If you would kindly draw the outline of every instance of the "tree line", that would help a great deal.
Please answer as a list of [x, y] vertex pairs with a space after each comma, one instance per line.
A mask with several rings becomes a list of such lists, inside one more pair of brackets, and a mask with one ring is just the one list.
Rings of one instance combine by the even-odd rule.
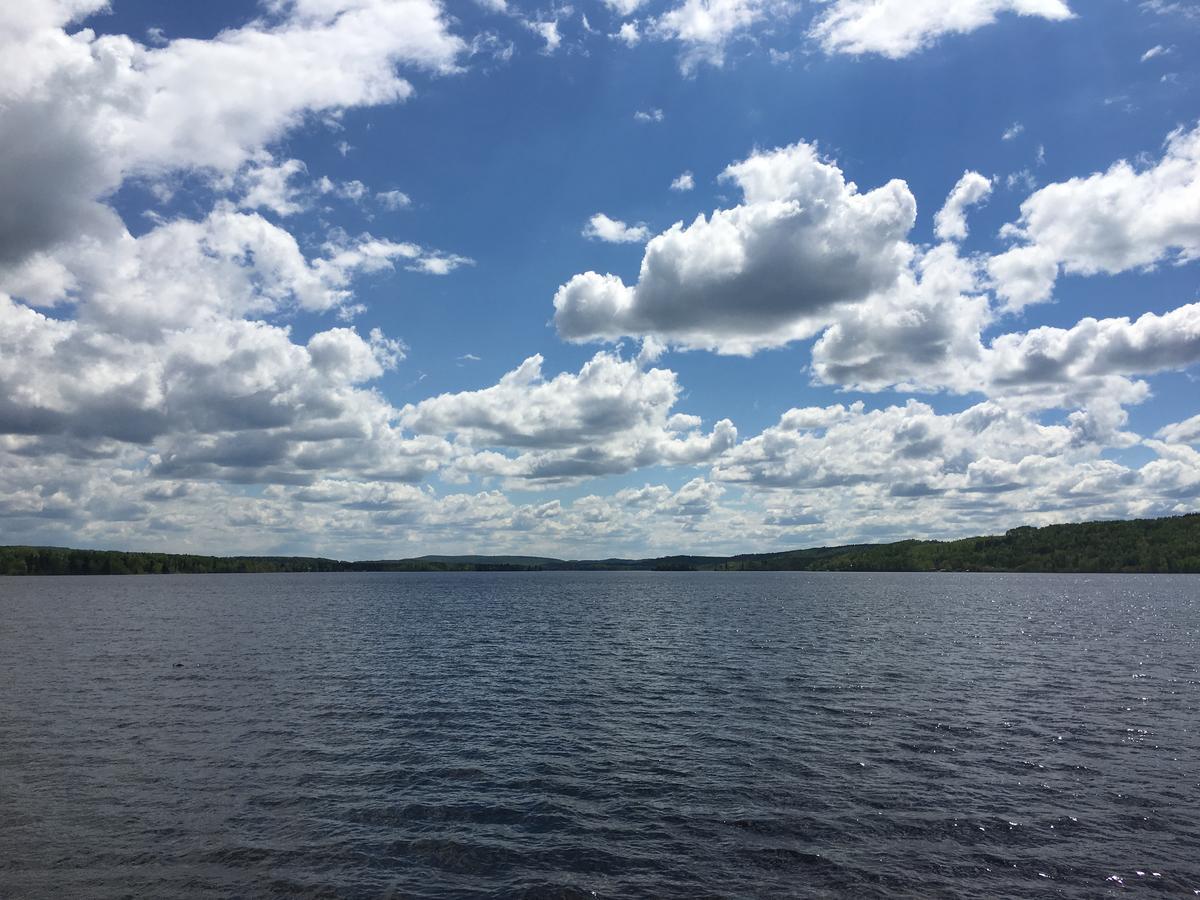
[[0, 547], [0, 575], [104, 575], [323, 572], [431, 572], [564, 570], [753, 571], [846, 571], [1106, 573], [1200, 573], [1200, 513], [1169, 518], [1014, 528], [1003, 535], [966, 538], [949, 542], [910, 540], [887, 544], [832, 547], [729, 557], [676, 556], [637, 560], [616, 559], [567, 561], [549, 558], [480, 557], [445, 557], [350, 562], [317, 557], [249, 556], [232, 557], [21, 546]]

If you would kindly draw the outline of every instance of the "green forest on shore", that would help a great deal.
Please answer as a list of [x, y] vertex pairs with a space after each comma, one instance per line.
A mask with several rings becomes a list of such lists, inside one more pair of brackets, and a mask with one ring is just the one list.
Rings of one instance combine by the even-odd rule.
[[20, 546], [0, 547], [0, 575], [94, 575], [330, 572], [595, 571], [778, 571], [1120, 573], [1200, 573], [1200, 513], [1177, 517], [1014, 528], [1003, 535], [975, 537], [946, 542], [917, 540], [720, 557], [678, 556], [643, 559], [567, 560], [545, 557], [505, 556], [428, 556], [400, 560], [346, 561], [315, 557], [243, 556], [231, 557]]

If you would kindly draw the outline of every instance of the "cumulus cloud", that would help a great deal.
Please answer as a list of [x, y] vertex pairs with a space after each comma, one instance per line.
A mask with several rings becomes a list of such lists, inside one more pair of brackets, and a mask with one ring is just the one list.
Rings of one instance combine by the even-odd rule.
[[[301, 211], [320, 186], [297, 184], [306, 169], [299, 159], [277, 159], [265, 148], [312, 114], [402, 100], [412, 91], [399, 68], [453, 72], [463, 44], [447, 30], [439, 5], [421, 0], [298, 0], [270, 6], [265, 17], [207, 40], [176, 40], [151, 49], [126, 36], [66, 30], [67, 25], [104, 4], [71, 2], [29, 4], [0, 13], [0, 323], [0, 450], [10, 459], [55, 461], [61, 475], [74, 464], [92, 466], [99, 480], [178, 479], [306, 483], [322, 472], [418, 481], [444, 464], [448, 445], [434, 437], [406, 437], [393, 424], [394, 409], [367, 385], [403, 359], [404, 345], [378, 331], [326, 326], [299, 340], [287, 323], [296, 312], [352, 314], [358, 310], [352, 293], [356, 278], [402, 266], [435, 273], [468, 261], [411, 243], [334, 231], [315, 255], [257, 209], [285, 217]], [[173, 186], [185, 176], [226, 197], [199, 218], [149, 216], [153, 227], [134, 237], [106, 199], [131, 178]], [[366, 187], [352, 180], [335, 187], [349, 199], [365, 197]], [[146, 487], [138, 497], [176, 496]], [[121, 508], [149, 516], [138, 500]], [[58, 305], [53, 316], [34, 308]]]
[[375, 196], [377, 201], [382, 207], [391, 211], [396, 211], [410, 207], [412, 205], [412, 201], [408, 194], [398, 190], [392, 190], [384, 192], [378, 192]]
[[544, 377], [542, 356], [531, 357], [493, 386], [481, 390], [439, 395], [402, 408], [399, 421], [415, 434], [449, 436], [463, 453], [456, 464], [462, 474], [503, 476], [512, 479], [567, 481], [595, 475], [629, 471], [654, 464], [695, 465], [712, 459], [736, 442], [736, 428], [724, 419], [705, 435], [698, 418], [671, 413], [681, 391], [675, 373], [660, 368], [644, 369], [638, 362], [599, 352], [577, 374], [563, 373], [551, 378]]
[[1167, 443], [1185, 443], [1195, 445], [1200, 445], [1200, 414], [1186, 420], [1163, 427], [1155, 435]]
[[544, 43], [541, 52], [545, 55], [552, 55], [561, 46], [562, 38], [558, 25], [558, 19], [548, 19], [546, 20], [523, 20], [523, 24], [531, 31], [540, 36]]
[[1083, 319], [1071, 328], [1046, 327], [999, 335], [986, 345], [981, 335], [993, 319], [984, 296], [971, 292], [976, 281], [969, 261], [961, 260], [947, 244], [922, 257], [916, 278], [906, 277], [896, 289], [854, 309], [822, 335], [813, 349], [813, 370], [819, 381], [873, 392], [887, 388], [983, 394], [1030, 408], [1093, 406], [1104, 401], [1123, 405], [1140, 402], [1148, 396], [1147, 384], [1131, 379], [1200, 364], [1200, 304], [1185, 305], [1162, 315], [1148, 313], [1139, 318]]
[[945, 204], [935, 217], [935, 231], [938, 238], [945, 241], [964, 241], [968, 235], [965, 214], [969, 207], [983, 202], [991, 195], [993, 186], [992, 181], [976, 172], [968, 171], [963, 175], [950, 194]]
[[1085, 388], [1093, 380], [1121, 376], [1146, 375], [1169, 370], [1181, 370], [1200, 363], [1200, 304], [1189, 304], [1162, 315], [1148, 313], [1135, 320], [1124, 317], [1099, 320], [1087, 317], [1069, 329], [1044, 327], [1021, 334], [1006, 334], [994, 339], [988, 355], [988, 376], [992, 383], [1000, 386], [1052, 384], [1066, 385], [1077, 391]]
[[597, 213], [589, 220], [582, 233], [586, 238], [612, 243], [636, 243], [646, 240], [650, 233], [649, 229], [643, 224], [629, 225], [620, 220], [613, 219], [602, 213]]
[[762, 22], [786, 20], [799, 6], [791, 0], [683, 0], [683, 2], [647, 22], [647, 34], [655, 39], [675, 41], [683, 46], [678, 62], [684, 75], [692, 75], [700, 65], [707, 64], [719, 67], [724, 64], [727, 47], [731, 42], [748, 33], [752, 26]]
[[639, 110], [634, 113], [634, 120], [643, 123], [658, 123], [664, 121], [664, 113], [662, 109], [655, 108], [651, 108], [647, 110]]
[[968, 33], [994, 23], [1000, 15], [1006, 13], [1057, 21], [1072, 18], [1072, 12], [1064, 0], [834, 0], [829, 9], [815, 20], [810, 30], [810, 36], [817, 40], [827, 53], [863, 54], [872, 53], [895, 59], [902, 58], [927, 48], [943, 35]]
[[260, 161], [247, 167], [240, 175], [239, 181], [243, 192], [238, 206], [248, 209], [266, 209], [280, 216], [294, 215], [305, 209], [301, 189], [291, 182], [308, 170], [301, 160], [289, 159], [277, 163], [265, 154]]
[[612, 37], [618, 39], [628, 47], [635, 47], [641, 40], [641, 35], [635, 22], [623, 22], [619, 29]]
[[927, 404], [913, 401], [870, 411], [862, 404], [792, 409], [779, 422], [725, 454], [711, 472], [712, 481], [751, 490], [763, 498], [766, 512], [761, 526], [798, 528], [816, 535], [833, 525], [843, 534], [878, 539], [881, 535], [978, 533], [1019, 524], [1039, 524], [1088, 518], [1184, 513], [1200, 492], [1200, 455], [1187, 446], [1145, 441], [1155, 458], [1137, 470], [1102, 457], [1104, 447], [1135, 444], [1138, 438], [1121, 430], [1125, 420], [1119, 409], [1072, 415], [1052, 424], [993, 400], [979, 403], [959, 413], [938, 414]]
[[989, 267], [997, 290], [1012, 310], [1049, 299], [1060, 272], [1075, 275], [1113, 274], [1133, 269], [1146, 269], [1163, 262], [1185, 263], [1200, 257], [1200, 127], [1179, 130], [1168, 136], [1162, 157], [1152, 165], [1139, 167], [1122, 160], [1103, 172], [1044, 186], [1023, 202], [1019, 219], [1002, 232], [1017, 245], [993, 258]]
[[430, 0], [296, 0], [273, 25], [265, 20], [224, 31], [211, 40], [179, 39], [160, 47], [147, 47], [124, 35], [98, 35], [86, 29], [67, 34], [65, 25], [103, 5], [89, 2], [28, 4], [7, 11], [0, 33], [0, 214], [0, 265], [13, 263], [83, 232], [104, 233], [114, 229], [113, 213], [99, 202], [132, 175], [155, 179], [178, 169], [230, 173], [261, 157], [264, 148], [310, 113], [399, 101], [412, 94], [411, 84], [397, 73], [398, 64], [441, 72], [452, 71], [465, 45], [448, 31], [440, 6]]
[[973, 263], [960, 257], [954, 244], [943, 244], [919, 255], [912, 268], [905, 270], [892, 286], [840, 311], [833, 323], [812, 347], [813, 371], [818, 381], [863, 390], [880, 390], [894, 386], [928, 391], [951, 390], [962, 394], [978, 389], [982, 349], [979, 335], [992, 318], [987, 297], [978, 290], [978, 276]]
[[570, 340], [616, 339], [628, 335], [653, 335], [676, 345], [743, 354], [810, 336], [832, 319], [832, 310], [842, 304], [857, 302], [894, 284], [910, 262], [912, 249], [905, 239], [915, 220], [916, 203], [904, 182], [896, 181], [864, 194], [834, 164], [822, 159], [813, 145], [802, 143], [754, 155], [727, 168], [721, 177], [741, 189], [743, 204], [696, 218], [689, 226], [679, 222], [647, 243], [638, 283], [627, 287], [619, 277], [589, 272], [573, 277], [555, 295], [555, 323], [560, 335]]
[[606, 6], [619, 15], [624, 16], [629, 16], [638, 10], [647, 0], [604, 0]]
[[671, 190], [677, 192], [687, 192], [693, 190], [695, 186], [695, 182], [693, 174], [689, 171], [685, 171], [673, 180], [670, 186]]

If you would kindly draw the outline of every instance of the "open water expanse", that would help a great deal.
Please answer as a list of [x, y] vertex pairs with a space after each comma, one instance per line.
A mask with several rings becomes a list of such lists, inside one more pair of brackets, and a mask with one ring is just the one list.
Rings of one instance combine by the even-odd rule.
[[1200, 895], [1200, 577], [602, 573], [210, 576], [0, 579], [0, 897], [1078, 897]]

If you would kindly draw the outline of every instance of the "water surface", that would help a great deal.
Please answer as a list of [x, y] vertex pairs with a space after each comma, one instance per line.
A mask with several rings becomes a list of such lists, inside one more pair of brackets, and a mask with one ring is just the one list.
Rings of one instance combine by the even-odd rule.
[[1200, 577], [600, 573], [529, 574], [364, 574], [0, 579], [0, 895], [21, 897], [220, 896], [405, 897], [999, 897], [1194, 896], [1200, 884]]

